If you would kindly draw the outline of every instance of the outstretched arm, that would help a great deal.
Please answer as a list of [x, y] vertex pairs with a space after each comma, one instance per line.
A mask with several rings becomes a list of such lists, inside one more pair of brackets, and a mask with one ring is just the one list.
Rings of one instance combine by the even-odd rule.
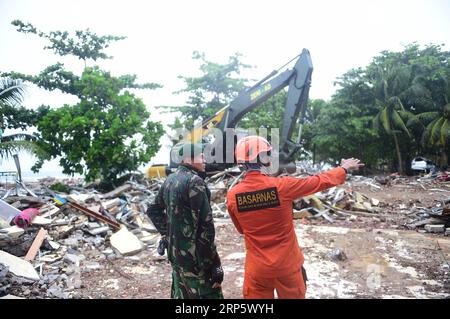
[[340, 167], [334, 168], [320, 174], [306, 178], [285, 177], [281, 178], [281, 183], [284, 187], [284, 190], [288, 196], [294, 199], [312, 194], [329, 188], [338, 185], [343, 184], [345, 181], [346, 174], [351, 170], [364, 166], [358, 159], [351, 158], [349, 159], [342, 159]]

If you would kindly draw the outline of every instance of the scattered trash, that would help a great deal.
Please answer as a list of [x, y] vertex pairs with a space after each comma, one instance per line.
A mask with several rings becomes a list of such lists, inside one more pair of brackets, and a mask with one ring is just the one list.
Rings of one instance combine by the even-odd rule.
[[445, 228], [450, 225], [450, 198], [436, 203], [434, 207], [425, 208], [423, 207], [413, 207], [412, 211], [409, 215], [410, 218], [414, 218], [412, 221], [406, 224], [407, 228], [411, 229], [415, 229], [419, 227], [423, 227], [427, 232], [434, 233], [445, 233]]
[[21, 211], [15, 207], [0, 199], [0, 218], [1, 218], [9, 225], [14, 218], [21, 213]]
[[14, 218], [14, 223], [19, 227], [23, 228], [27, 228], [31, 222], [40, 212], [38, 209], [34, 208], [27, 208]]
[[333, 260], [344, 261], [348, 259], [348, 258], [345, 253], [341, 250], [340, 249], [336, 249], [331, 252], [330, 255]]
[[443, 224], [436, 225], [432, 225], [428, 224], [424, 227], [427, 232], [434, 233], [443, 233], [445, 232], [445, 228]]

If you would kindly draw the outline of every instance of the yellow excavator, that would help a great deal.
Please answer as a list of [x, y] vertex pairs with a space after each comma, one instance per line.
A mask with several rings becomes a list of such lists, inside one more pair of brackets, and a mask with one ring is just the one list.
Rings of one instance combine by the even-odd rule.
[[[227, 106], [218, 111], [215, 115], [207, 119], [197, 126], [171, 149], [171, 156], [170, 165], [155, 165], [148, 168], [146, 174], [147, 178], [160, 178], [169, 175], [178, 165], [179, 161], [174, 161], [178, 150], [177, 146], [186, 141], [199, 142], [205, 143], [205, 138], [213, 132], [216, 134], [214, 141], [206, 143], [205, 151], [206, 163], [206, 172], [215, 172], [224, 170], [235, 165], [234, 152], [234, 147], [239, 134], [237, 136], [235, 129], [239, 121], [248, 113], [281, 90], [288, 86], [288, 92], [283, 121], [279, 138], [279, 149], [278, 158], [280, 170], [292, 173], [295, 169], [294, 156], [301, 146], [300, 141], [311, 81], [313, 67], [309, 51], [304, 48], [300, 54], [280, 68], [274, 71], [251, 87], [243, 91]], [[296, 142], [291, 139], [297, 120], [300, 120], [300, 127]], [[279, 70], [297, 59], [293, 68], [286, 70], [279, 74]], [[217, 139], [217, 131], [221, 136]]]

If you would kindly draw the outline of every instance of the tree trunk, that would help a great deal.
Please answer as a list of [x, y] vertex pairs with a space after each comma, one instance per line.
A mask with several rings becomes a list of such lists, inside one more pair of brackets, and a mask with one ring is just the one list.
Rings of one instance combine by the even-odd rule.
[[441, 157], [440, 166], [441, 169], [446, 169], [448, 166], [448, 159], [447, 148], [444, 147]]
[[394, 140], [397, 154], [398, 162], [398, 173], [401, 175], [403, 175], [403, 166], [401, 154], [398, 142], [397, 136], [394, 132], [393, 134]]
[[314, 166], [315, 162], [316, 149], [316, 145], [314, 144], [313, 144], [313, 158], [312, 159], [313, 163], [312, 163]]

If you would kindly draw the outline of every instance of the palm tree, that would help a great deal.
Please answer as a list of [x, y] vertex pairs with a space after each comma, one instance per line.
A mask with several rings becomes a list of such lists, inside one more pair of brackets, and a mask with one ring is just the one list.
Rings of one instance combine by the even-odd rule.
[[33, 154], [37, 153], [41, 150], [36, 144], [37, 139], [33, 136], [28, 134], [17, 134], [12, 134], [5, 136], [0, 137], [0, 161], [6, 159], [11, 158], [13, 154], [23, 151]]
[[21, 133], [4, 136], [5, 123], [3, 117], [5, 107], [16, 107], [21, 104], [24, 96], [25, 88], [21, 81], [8, 78], [0, 78], [0, 160], [10, 158], [15, 152], [24, 151], [31, 153], [38, 153], [40, 150], [36, 143], [36, 139], [33, 135]]
[[0, 78], [0, 108], [4, 105], [15, 105], [19, 104], [23, 101], [25, 90], [25, 88], [21, 81], [6, 77], [4, 78]]
[[442, 95], [442, 99], [439, 103], [443, 104], [438, 111], [425, 112], [417, 115], [416, 117], [408, 122], [408, 126], [420, 124], [424, 130], [422, 135], [421, 142], [423, 146], [427, 145], [435, 146], [442, 150], [441, 161], [441, 165], [448, 165], [448, 154], [447, 154], [450, 135], [450, 76], [440, 78], [443, 86]]
[[378, 106], [380, 110], [373, 120], [374, 128], [378, 131], [384, 130], [388, 135], [392, 135], [394, 140], [398, 162], [399, 171], [400, 175], [404, 173], [402, 158], [398, 138], [399, 134], [406, 133], [411, 139], [411, 134], [407, 127], [406, 123], [415, 116], [405, 108], [403, 102], [405, 98], [412, 94], [419, 95], [424, 93], [423, 87], [420, 83], [420, 78], [412, 78], [412, 73], [410, 68], [406, 66], [401, 66], [382, 69], [378, 69], [378, 73], [373, 85], [373, 91], [375, 102]]

